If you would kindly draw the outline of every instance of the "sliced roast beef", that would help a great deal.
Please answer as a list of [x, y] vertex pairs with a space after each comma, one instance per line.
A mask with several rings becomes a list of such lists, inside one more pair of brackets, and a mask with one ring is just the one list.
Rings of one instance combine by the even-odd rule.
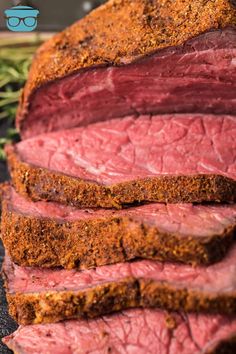
[[236, 116], [190, 115], [167, 115], [165, 116], [143, 116], [137, 119], [130, 117], [92, 124], [87, 127], [79, 128], [41, 135], [18, 143], [15, 147], [11, 146], [7, 147], [8, 161], [10, 166], [12, 179], [17, 191], [30, 197], [34, 200], [48, 200], [81, 207], [119, 207], [125, 204], [138, 201], [171, 202], [236, 201]]
[[5, 247], [12, 260], [16, 263], [23, 266], [41, 266], [45, 267], [62, 266], [66, 268], [77, 268], [82, 269], [125, 261], [137, 258], [180, 261], [187, 263], [207, 264], [218, 261], [223, 257], [233, 241], [233, 237], [236, 231], [236, 205], [224, 205], [210, 206], [186, 204], [149, 204], [116, 211], [104, 209], [97, 210], [79, 209], [50, 202], [33, 202], [16, 193], [13, 189], [8, 189], [2, 205], [2, 213], [1, 236]]
[[101, 67], [76, 73], [58, 81], [54, 81], [39, 89], [31, 99], [28, 113], [22, 124], [22, 136], [28, 138], [41, 132], [64, 129], [131, 114], [137, 115], [151, 113], [193, 112], [236, 113], [235, 93], [236, 89], [236, 29], [226, 29], [228, 30], [206, 33], [180, 47], [161, 50], [154, 54], [130, 65], [117, 67]]
[[236, 288], [235, 284], [236, 268], [236, 244], [222, 262], [206, 267], [192, 267], [188, 265], [169, 263], [161, 263], [156, 261], [146, 260], [122, 263], [104, 266], [93, 269], [80, 271], [73, 270], [21, 267], [14, 264], [9, 257], [5, 259], [3, 270], [10, 313], [17, 322], [22, 324], [45, 323], [80, 317], [93, 317], [133, 307], [157, 307], [169, 310], [200, 311], [211, 313], [236, 314]]
[[227, 317], [218, 315], [212, 316], [201, 315], [169, 314], [162, 311], [154, 310], [130, 310], [122, 313], [103, 317], [95, 320], [81, 320], [67, 321], [55, 324], [36, 325], [21, 327], [14, 333], [8, 337], [4, 338], [4, 342], [17, 354], [77, 354], [92, 353], [96, 354], [107, 353], [134, 354], [132, 353], [145, 354], [218, 354], [223, 353], [234, 354], [236, 350], [236, 321], [235, 317]]
[[41, 133], [68, 128], [117, 117], [135, 114], [186, 112], [223, 113], [236, 114], [236, 103], [235, 99], [236, 81], [235, 59], [236, 55], [236, 8], [231, 0], [194, 1], [194, 6], [180, 0], [172, 1], [164, 0], [160, 1], [138, 0], [136, 2], [112, 0], [103, 6], [50, 40], [40, 48], [34, 60], [22, 98], [17, 119], [22, 136], [28, 138]]

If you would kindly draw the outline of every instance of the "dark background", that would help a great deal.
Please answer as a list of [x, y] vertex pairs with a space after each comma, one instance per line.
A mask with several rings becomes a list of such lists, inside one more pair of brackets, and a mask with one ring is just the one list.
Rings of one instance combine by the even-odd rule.
[[[13, 332], [17, 327], [16, 323], [10, 318], [8, 314], [6, 301], [4, 292], [3, 287], [2, 279], [0, 277], [0, 302], [1, 300], [0, 307], [0, 339], [5, 336], [8, 335]], [[1, 341], [0, 342], [0, 354], [5, 354], [12, 353], [11, 351], [7, 349], [7, 347], [3, 345]], [[2, 263], [3, 257], [3, 249], [1, 245], [0, 247], [0, 263]]]
[[[105, 0], [33, 0], [29, 1], [7, 0], [0, 0], [0, 31], [7, 31], [5, 23], [4, 10], [20, 3], [23, 5], [30, 5], [40, 10], [40, 16], [38, 22], [38, 30], [43, 31], [52, 32], [61, 30], [71, 24], [102, 3]], [[8, 316], [6, 301], [1, 278], [0, 279], [0, 339], [3, 337], [13, 332], [17, 327], [16, 323]], [[0, 161], [0, 183], [8, 179], [8, 175], [5, 162]], [[9, 129], [10, 123], [6, 121], [0, 121], [0, 137], [5, 136], [8, 127]], [[12, 353], [2, 343], [0, 340], [0, 354], [7, 354]], [[0, 267], [2, 262], [4, 253], [1, 243], [0, 244]]]
[[43, 31], [57, 31], [62, 29], [71, 24], [102, 3], [106, 1], [102, 0], [21, 0], [0, 0], [0, 30], [6, 30], [4, 14], [4, 10], [20, 3], [23, 5], [29, 5], [39, 9], [40, 13], [38, 20], [38, 30]]

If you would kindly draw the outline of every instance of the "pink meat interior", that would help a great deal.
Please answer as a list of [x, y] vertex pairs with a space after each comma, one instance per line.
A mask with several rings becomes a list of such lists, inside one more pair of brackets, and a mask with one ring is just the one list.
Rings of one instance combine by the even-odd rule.
[[130, 117], [103, 122], [80, 128], [42, 135], [17, 143], [17, 151], [23, 161], [33, 165], [83, 179], [97, 182], [101, 184], [108, 185], [146, 178], [167, 175], [217, 174], [223, 175], [236, 179], [236, 117], [220, 115], [191, 115], [142, 116], [137, 119]]
[[166, 312], [157, 310], [130, 310], [121, 313], [102, 317], [102, 318], [91, 320], [82, 320], [66, 321], [54, 324], [36, 325], [21, 327], [14, 333], [10, 336], [5, 338], [4, 341], [8, 346], [20, 354], [40, 354], [44, 353], [51, 354], [68, 354], [91, 353], [97, 354], [104, 353], [122, 353], [131, 354], [135, 353], [142, 354], [204, 354], [213, 350], [223, 341], [229, 340], [236, 335], [236, 319], [227, 316], [213, 315], [215, 316], [199, 315], [171, 314], [171, 318]]
[[[228, 28], [223, 30], [211, 31], [188, 41], [182, 46], [163, 49], [136, 62], [118, 67], [111, 67], [89, 68], [85, 71], [80, 71], [62, 79], [50, 82], [39, 89], [30, 98], [28, 115], [23, 124], [22, 134], [24, 138], [29, 138], [40, 133], [71, 128], [96, 122], [129, 115], [179, 113], [200, 112], [204, 113], [231, 114], [236, 114], [236, 103], [235, 99], [236, 81], [235, 59], [236, 55], [236, 28]], [[127, 59], [123, 63], [121, 58], [121, 64], [127, 64]]]
[[171, 285], [181, 288], [185, 287], [189, 289], [194, 289], [213, 294], [216, 293], [224, 293], [231, 292], [236, 290], [235, 280], [236, 274], [236, 245], [234, 245], [228, 254], [222, 261], [207, 267], [202, 266], [194, 267], [189, 265], [170, 263], [163, 263], [155, 261], [146, 260], [123, 263], [99, 267], [94, 269], [80, 271], [74, 270], [33, 268], [27, 267], [21, 267], [12, 263], [7, 256], [5, 260], [4, 270], [8, 277], [8, 286], [10, 292], [21, 292], [25, 293], [51, 291], [76, 290], [84, 290], [105, 283], [122, 281], [124, 278], [129, 277], [148, 279], [152, 279], [156, 281], [164, 281]]
[[78, 209], [68, 206], [66, 206], [51, 202], [33, 202], [21, 196], [12, 188], [9, 194], [11, 207], [18, 212], [30, 216], [56, 219], [61, 222], [74, 221], [80, 221], [98, 219], [103, 219], [111, 217], [126, 217], [157, 228], [162, 232], [179, 234], [185, 236], [191, 236], [204, 237], [223, 234], [226, 228], [236, 226], [236, 204], [230, 205], [209, 205], [175, 204], [169, 204], [169, 205], [154, 203], [116, 211], [105, 209], [94, 210], [90, 209]]

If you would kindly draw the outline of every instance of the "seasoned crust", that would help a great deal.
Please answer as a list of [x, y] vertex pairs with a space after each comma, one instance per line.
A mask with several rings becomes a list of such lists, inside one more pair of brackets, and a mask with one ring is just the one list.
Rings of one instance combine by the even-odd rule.
[[84, 18], [46, 42], [37, 52], [30, 71], [29, 78], [22, 95], [17, 116], [17, 125], [20, 130], [24, 130], [25, 119], [28, 113], [30, 102], [35, 91], [46, 84], [59, 79], [83, 69], [100, 66], [121, 65], [130, 63], [145, 55], [152, 53], [157, 50], [171, 46], [181, 45], [188, 40], [211, 29], [225, 28], [229, 25], [236, 25], [236, 9], [231, 0], [215, 0], [211, 1], [199, 0], [192, 2], [181, 0], [172, 1], [166, 0], [157, 1], [141, 0], [110, 0], [104, 5], [94, 11]]
[[236, 199], [236, 181], [225, 176], [212, 174], [202, 174], [186, 176], [182, 175], [167, 175], [158, 177], [139, 179], [115, 184], [108, 186], [59, 173], [43, 168], [38, 167], [24, 162], [17, 153], [14, 145], [7, 145], [6, 150], [9, 168], [13, 183], [15, 188], [20, 194], [30, 198], [35, 201], [39, 200], [52, 201], [68, 205], [72, 205], [78, 208], [96, 207], [111, 208], [120, 208], [124, 205], [140, 202], [182, 203], [223, 202], [234, 202]]
[[[129, 308], [142, 307], [146, 308], [153, 307], [174, 311], [199, 312], [203, 312], [215, 314], [226, 314], [231, 315], [236, 312], [236, 294], [232, 292], [227, 293], [223, 296], [212, 295], [208, 293], [202, 293], [196, 290], [181, 289], [166, 283], [128, 277], [118, 282], [105, 283], [101, 285], [83, 290], [73, 291], [50, 291], [43, 293], [9, 293], [7, 290], [7, 299], [9, 307], [9, 313], [18, 323], [23, 325], [55, 322], [67, 319], [80, 318], [93, 318], [101, 315], [124, 310]], [[7, 289], [7, 276], [4, 272], [6, 291]]]
[[5, 197], [2, 204], [2, 212], [1, 237], [8, 254], [15, 263], [22, 266], [29, 266], [54, 267], [61, 266], [68, 269], [86, 269], [109, 264], [119, 263], [138, 258], [166, 261], [180, 261], [186, 263], [208, 265], [221, 260], [226, 253], [233, 241], [236, 229], [236, 222], [226, 227], [222, 233], [212, 232], [211, 236], [182, 235], [177, 233], [165, 232], [141, 219], [136, 221], [133, 217], [116, 214], [109, 214], [105, 217], [98, 216], [85, 220], [66, 221], [48, 218], [37, 215], [25, 214], [14, 208], [9, 199]]

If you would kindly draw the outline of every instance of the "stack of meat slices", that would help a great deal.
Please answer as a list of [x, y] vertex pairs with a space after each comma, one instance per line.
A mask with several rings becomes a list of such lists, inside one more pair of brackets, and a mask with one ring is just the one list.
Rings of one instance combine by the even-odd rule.
[[6, 249], [3, 271], [10, 314], [21, 325], [17, 331], [3, 340], [17, 354], [139, 353], [162, 354], [236, 353], [236, 246], [234, 238], [236, 230], [236, 36], [236, 9], [230, 0], [197, 0], [193, 3], [186, 1], [111, 0], [79, 22], [54, 37], [40, 48], [34, 60], [18, 111], [17, 123], [21, 133], [22, 141], [6, 149], [13, 186], [6, 186], [3, 193], [1, 236]]

